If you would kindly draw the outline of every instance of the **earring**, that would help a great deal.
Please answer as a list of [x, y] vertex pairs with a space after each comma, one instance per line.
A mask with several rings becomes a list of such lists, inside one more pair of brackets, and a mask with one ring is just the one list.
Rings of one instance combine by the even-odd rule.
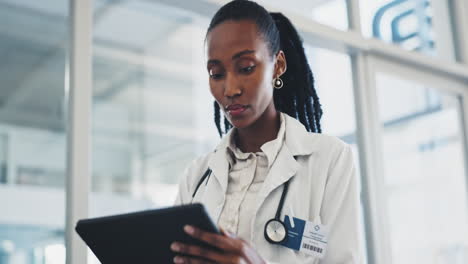
[[273, 82], [273, 87], [276, 89], [281, 89], [283, 86], [283, 80], [279, 77], [278, 77], [274, 79]]

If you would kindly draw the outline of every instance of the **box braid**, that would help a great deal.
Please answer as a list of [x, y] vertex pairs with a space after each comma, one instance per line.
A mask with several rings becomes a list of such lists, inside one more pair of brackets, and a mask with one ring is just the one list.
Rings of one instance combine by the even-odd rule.
[[[251, 20], [256, 24], [259, 33], [267, 43], [268, 48], [271, 56], [276, 55], [281, 49], [285, 54], [287, 65], [287, 70], [281, 77], [284, 84], [282, 88], [274, 90], [273, 98], [276, 109], [289, 115], [299, 120], [309, 132], [321, 133], [321, 129], [320, 120], [323, 113], [319, 99], [314, 84], [314, 78], [306, 57], [303, 45], [303, 41], [294, 27], [287, 17], [280, 13], [270, 13], [263, 7], [253, 1], [245, 0], [235, 0], [228, 3], [219, 9], [212, 19], [208, 29], [207, 34], [215, 27], [225, 21], [230, 20], [238, 21], [241, 20]], [[221, 119], [220, 108], [216, 101], [214, 103], [214, 120], [220, 136], [227, 132], [232, 126], [224, 116], [224, 132], [221, 126]]]

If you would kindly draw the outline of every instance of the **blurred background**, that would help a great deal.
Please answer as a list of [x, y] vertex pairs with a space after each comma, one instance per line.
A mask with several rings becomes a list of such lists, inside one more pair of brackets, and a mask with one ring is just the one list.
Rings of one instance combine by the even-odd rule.
[[[323, 132], [339, 137], [353, 146], [362, 184], [363, 243], [367, 251], [368, 263], [426, 264], [468, 264], [467, 143], [468, 57], [467, 53], [468, 23], [462, 16], [468, 5], [464, 0], [259, 0], [268, 10], [284, 12], [301, 31], [324, 111]], [[89, 189], [89, 217], [134, 211], [171, 205], [175, 198], [178, 182], [185, 168], [192, 159], [213, 149], [219, 140], [213, 120], [212, 102], [205, 65], [204, 38], [210, 18], [227, 0], [93, 0], [92, 81], [91, 151], [92, 163]], [[67, 149], [68, 100], [67, 89], [71, 23], [69, 0], [0, 0], [0, 264], [65, 264], [67, 155], [75, 150]], [[99, 263], [90, 252], [87, 263]]]

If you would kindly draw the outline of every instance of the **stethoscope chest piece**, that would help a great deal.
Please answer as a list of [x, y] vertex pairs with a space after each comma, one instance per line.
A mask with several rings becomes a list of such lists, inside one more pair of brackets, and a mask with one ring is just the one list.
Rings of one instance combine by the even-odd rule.
[[281, 243], [282, 242], [286, 239], [287, 233], [286, 227], [285, 227], [284, 223], [279, 220], [275, 218], [268, 221], [265, 226], [265, 232], [264, 230], [265, 239], [269, 242], [275, 244]]

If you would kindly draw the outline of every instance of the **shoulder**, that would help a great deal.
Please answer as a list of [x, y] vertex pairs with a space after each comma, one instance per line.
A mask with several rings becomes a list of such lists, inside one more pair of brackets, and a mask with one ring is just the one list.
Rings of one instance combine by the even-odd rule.
[[199, 180], [208, 168], [211, 160], [215, 155], [220, 154], [225, 150], [228, 144], [231, 131], [228, 134], [224, 136], [215, 148], [211, 151], [201, 155], [195, 158], [187, 165], [184, 176], [185, 180], [191, 183]]
[[322, 154], [329, 153], [339, 153], [347, 149], [351, 148], [348, 143], [345, 142], [338, 137], [332, 136], [326, 134], [322, 134], [307, 132], [307, 134], [301, 137], [301, 145], [305, 146], [313, 153], [318, 153]]
[[345, 143], [344, 141], [337, 137], [325, 134], [311, 133], [309, 133], [308, 140], [309, 138], [308, 143], [314, 145], [317, 151], [321, 152], [325, 151], [330, 152], [336, 152], [336, 151], [340, 152], [348, 148], [350, 148], [349, 144]]
[[195, 158], [186, 166], [185, 173], [184, 177], [190, 182], [192, 178], [197, 178], [197, 176], [200, 172], [205, 171], [208, 167], [208, 162], [213, 152], [209, 152], [202, 155], [198, 156]]
[[198, 156], [191, 161], [186, 166], [183, 177], [181, 180], [186, 182], [189, 187], [194, 185], [198, 183], [198, 182], [203, 176], [208, 169], [213, 169], [214, 163], [219, 164], [220, 160], [225, 158], [225, 149], [221, 149], [217, 148], [211, 151], [204, 154]]
[[311, 153], [320, 154], [320, 156], [328, 156], [328, 154], [338, 153], [348, 148], [350, 148], [348, 144], [336, 137], [331, 135], [308, 132], [302, 124], [297, 120], [285, 114], [286, 126], [286, 144], [294, 155], [306, 155]]
[[328, 163], [329, 168], [333, 167], [340, 163], [353, 163], [353, 155], [351, 146], [339, 138], [337, 137], [324, 134], [313, 133], [309, 133], [305, 140], [304, 144], [308, 144], [312, 150], [311, 158], [310, 162], [318, 162], [323, 165]]
[[204, 170], [206, 171], [207, 166], [209, 157], [212, 153], [207, 153], [209, 154], [202, 155], [194, 159], [186, 166], [183, 174], [179, 180], [179, 189], [178, 196], [176, 200], [176, 204], [182, 204], [186, 203], [190, 201], [190, 196], [197, 181], [203, 176]]

